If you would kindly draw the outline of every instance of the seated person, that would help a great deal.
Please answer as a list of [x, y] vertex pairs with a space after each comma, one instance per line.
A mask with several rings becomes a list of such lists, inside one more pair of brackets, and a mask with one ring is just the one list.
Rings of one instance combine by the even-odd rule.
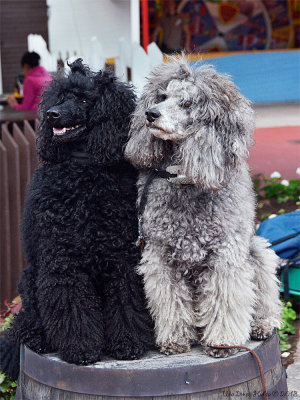
[[162, 16], [158, 22], [158, 25], [153, 33], [152, 39], [155, 43], [161, 30], [163, 31], [163, 42], [161, 48], [162, 52], [167, 53], [167, 54], [172, 53], [181, 52], [182, 48], [181, 44], [182, 30], [185, 34], [185, 50], [189, 52], [190, 50], [190, 43], [191, 37], [188, 25], [187, 24], [182, 15], [178, 13], [176, 7], [177, 5], [175, 0], [165, 0], [164, 5], [164, 12]]
[[23, 100], [21, 104], [18, 104], [17, 100], [12, 96], [8, 96], [7, 100], [9, 105], [16, 110], [37, 110], [40, 101], [40, 97], [43, 89], [46, 83], [52, 79], [50, 74], [46, 70], [45, 68], [39, 65], [40, 61], [40, 57], [37, 53], [33, 52], [26, 52], [23, 56], [21, 60], [21, 64], [23, 73], [25, 77], [23, 87]]

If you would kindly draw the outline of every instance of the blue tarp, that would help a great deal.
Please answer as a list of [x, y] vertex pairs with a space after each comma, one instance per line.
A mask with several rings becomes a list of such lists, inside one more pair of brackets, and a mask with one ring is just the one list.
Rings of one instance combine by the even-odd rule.
[[240, 89], [241, 93], [255, 103], [300, 101], [300, 50], [294, 51], [277, 51], [257, 53], [250, 53], [227, 56], [201, 61], [193, 62], [190, 64], [204, 63], [214, 65], [218, 72], [230, 74], [234, 82]]
[[273, 242], [287, 236], [294, 234], [298, 232], [299, 234], [295, 237], [285, 241], [272, 247], [275, 252], [282, 258], [290, 258], [297, 253], [300, 249], [300, 210], [298, 210], [293, 212], [277, 216], [273, 218], [263, 221], [260, 226], [257, 232], [258, 235], [264, 237], [270, 241], [268, 242]]

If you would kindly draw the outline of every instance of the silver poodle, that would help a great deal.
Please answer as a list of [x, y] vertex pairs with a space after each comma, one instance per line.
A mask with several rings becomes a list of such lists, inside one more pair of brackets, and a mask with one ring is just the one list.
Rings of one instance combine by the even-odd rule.
[[143, 233], [145, 240], [145, 247], [138, 271], [143, 277], [148, 304], [155, 323], [156, 342], [163, 353], [171, 354], [189, 351], [191, 344], [202, 343], [206, 353], [216, 357], [225, 357], [236, 351], [231, 349], [217, 349], [209, 346], [244, 344], [250, 337], [261, 340], [270, 336], [274, 328], [280, 325], [279, 283], [276, 276], [277, 258], [266, 240], [254, 235], [255, 197], [246, 161], [254, 127], [254, 118], [250, 103], [238, 92], [236, 87], [227, 77], [216, 72], [212, 67], [205, 65], [193, 70], [184, 57], [174, 57], [154, 70], [138, 103], [132, 122], [130, 137], [125, 150], [126, 158], [141, 170], [139, 181], [139, 202], [150, 172], [154, 170], [166, 170], [173, 175], [169, 180], [157, 175], [147, 186], [146, 204], [143, 213]]

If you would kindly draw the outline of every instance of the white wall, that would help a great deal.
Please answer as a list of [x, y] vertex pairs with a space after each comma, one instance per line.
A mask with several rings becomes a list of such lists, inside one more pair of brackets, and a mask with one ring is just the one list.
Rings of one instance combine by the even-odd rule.
[[103, 48], [105, 58], [114, 57], [118, 55], [118, 40], [122, 35], [129, 43], [131, 39], [130, 8], [130, 0], [46, 0], [49, 7], [49, 21], [48, 25], [49, 31], [49, 43], [50, 51], [57, 54], [61, 52], [64, 59], [68, 50], [70, 56], [73, 56], [75, 50], [77, 55], [83, 57], [86, 63], [88, 59], [90, 46], [90, 41], [93, 36], [97, 36]]

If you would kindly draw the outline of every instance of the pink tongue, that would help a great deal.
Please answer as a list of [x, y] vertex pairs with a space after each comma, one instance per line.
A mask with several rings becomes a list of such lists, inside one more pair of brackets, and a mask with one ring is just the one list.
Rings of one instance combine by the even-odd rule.
[[61, 129], [53, 128], [53, 132], [56, 134], [60, 134], [65, 132], [65, 128]]

